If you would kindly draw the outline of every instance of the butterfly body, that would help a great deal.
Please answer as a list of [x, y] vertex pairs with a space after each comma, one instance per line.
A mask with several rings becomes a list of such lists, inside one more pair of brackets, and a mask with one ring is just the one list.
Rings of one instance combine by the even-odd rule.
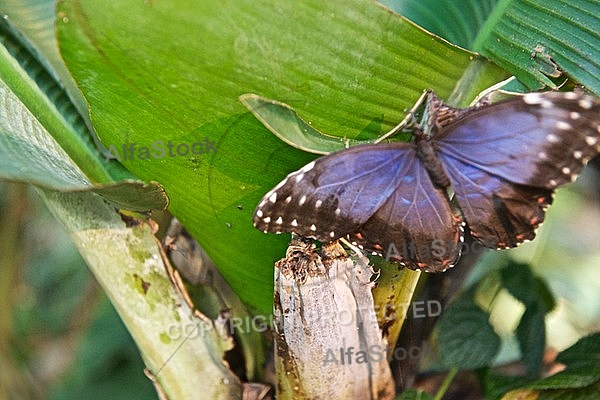
[[[398, 142], [360, 145], [327, 155], [292, 173], [266, 195], [255, 210], [254, 225], [263, 231], [275, 233], [290, 232], [328, 242], [347, 236], [364, 249], [411, 268], [432, 272], [444, 271], [458, 261], [463, 238], [463, 225], [468, 224], [471, 234], [488, 248], [513, 247], [534, 237], [536, 228], [543, 222], [546, 208], [551, 204], [553, 189], [574, 179], [588, 161], [600, 152], [600, 102], [595, 98], [577, 93], [531, 93], [530, 94], [488, 106], [460, 110], [449, 107], [431, 93], [421, 126], [415, 126], [412, 143]], [[449, 191], [455, 194], [450, 200]]]

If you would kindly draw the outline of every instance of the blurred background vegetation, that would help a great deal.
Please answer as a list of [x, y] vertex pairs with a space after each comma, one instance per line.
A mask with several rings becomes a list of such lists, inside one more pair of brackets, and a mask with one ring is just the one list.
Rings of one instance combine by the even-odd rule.
[[34, 189], [27, 185], [0, 182], [0, 400], [40, 399], [157, 399], [156, 392], [142, 371], [144, 367], [138, 350], [118, 315], [95, 280], [62, 227], [44, 205]]

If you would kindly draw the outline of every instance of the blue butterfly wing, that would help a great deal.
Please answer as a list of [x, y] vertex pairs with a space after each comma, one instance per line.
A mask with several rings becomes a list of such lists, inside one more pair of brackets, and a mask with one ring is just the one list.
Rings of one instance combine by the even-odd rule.
[[451, 163], [453, 159], [459, 160], [478, 169], [517, 184], [553, 189], [574, 179], [588, 161], [600, 151], [600, 134], [598, 130], [598, 124], [600, 120], [600, 102], [591, 96], [584, 96], [573, 92], [567, 93], [551, 92], [547, 93], [532, 93], [465, 114], [435, 135], [440, 157], [444, 163]]
[[443, 270], [451, 266], [457, 259], [462, 230], [460, 218], [447, 200], [445, 192], [434, 187], [421, 161], [417, 158], [414, 145], [406, 142], [374, 145], [362, 145], [343, 150], [318, 159], [286, 177], [279, 185], [266, 194], [255, 210], [254, 225], [261, 230], [274, 233], [289, 232], [327, 242], [349, 235], [351, 240], [368, 251], [390, 257], [414, 269]]
[[264, 196], [255, 211], [254, 222], [258, 229], [274, 233], [290, 232], [324, 241], [336, 240], [357, 229], [371, 217], [392, 194], [401, 180], [408, 184], [412, 178], [401, 176], [412, 167], [413, 160], [403, 160], [403, 155], [415, 152], [407, 143], [394, 151], [371, 146], [358, 146], [343, 150], [318, 159], [308, 164], [301, 169], [290, 174], [273, 189]]
[[594, 98], [573, 93], [545, 93], [528, 95], [466, 114], [445, 128], [435, 137], [438, 154], [450, 179], [455, 195], [472, 234], [486, 246], [499, 248], [512, 247], [535, 236], [535, 230], [543, 220], [546, 207], [551, 204], [553, 189], [574, 179], [588, 161], [600, 152], [598, 123], [600, 119], [600, 104]]

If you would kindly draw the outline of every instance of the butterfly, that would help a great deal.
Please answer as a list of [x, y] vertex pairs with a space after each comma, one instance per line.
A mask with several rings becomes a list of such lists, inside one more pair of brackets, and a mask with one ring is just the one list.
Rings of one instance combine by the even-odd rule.
[[556, 92], [530, 93], [493, 104], [461, 109], [449, 107], [432, 92], [428, 92], [423, 119], [412, 128], [413, 141], [358, 145], [321, 157], [289, 175], [263, 197], [254, 212], [253, 221], [255, 227], [265, 232], [277, 233], [290, 232], [324, 242], [330, 242], [346, 237], [361, 249], [416, 270], [442, 272], [458, 263], [466, 224], [471, 235], [486, 247], [498, 249], [514, 247], [535, 237], [535, 232], [544, 219], [546, 209], [552, 202], [554, 189], [574, 180], [589, 160], [600, 153], [600, 99], [578, 92]]

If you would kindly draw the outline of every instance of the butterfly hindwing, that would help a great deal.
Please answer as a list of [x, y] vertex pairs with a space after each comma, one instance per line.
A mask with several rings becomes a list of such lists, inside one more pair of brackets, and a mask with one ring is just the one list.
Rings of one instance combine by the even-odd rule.
[[449, 201], [445, 191], [433, 185], [424, 167], [420, 166], [413, 171], [415, 181], [411, 186], [401, 185], [396, 190], [368, 221], [362, 225], [357, 235], [351, 235], [351, 239], [371, 252], [382, 256], [391, 261], [398, 261], [409, 268], [429, 272], [441, 272], [453, 266], [458, 260], [463, 239], [462, 217]]
[[548, 189], [514, 184], [502, 178], [490, 174], [455, 159], [454, 163], [447, 163], [447, 171], [452, 183], [457, 201], [468, 224], [471, 235], [479, 240], [484, 246], [492, 248], [505, 248], [514, 247], [520, 243], [534, 238], [536, 228], [544, 221], [545, 211], [552, 201], [552, 190]]

